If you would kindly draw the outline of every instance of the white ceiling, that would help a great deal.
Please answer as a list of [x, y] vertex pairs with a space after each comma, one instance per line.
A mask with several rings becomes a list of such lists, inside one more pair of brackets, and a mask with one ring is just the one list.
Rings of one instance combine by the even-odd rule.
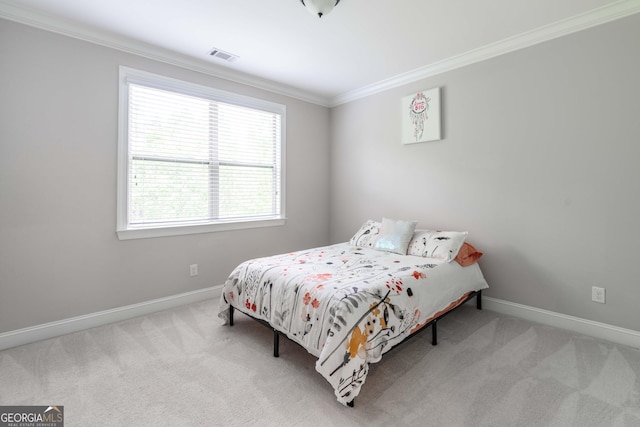
[[[364, 93], [480, 60], [640, 11], [640, 0], [342, 0], [331, 13], [319, 19], [308, 12], [297, 0], [0, 0], [0, 15], [10, 19], [200, 70], [223, 77], [274, 90], [324, 105], [336, 105]], [[208, 52], [215, 47], [240, 57], [230, 64], [208, 56]]]

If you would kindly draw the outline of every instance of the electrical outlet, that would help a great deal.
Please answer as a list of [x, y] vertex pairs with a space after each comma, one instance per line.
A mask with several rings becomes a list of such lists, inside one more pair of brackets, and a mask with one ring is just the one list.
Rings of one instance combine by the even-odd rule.
[[198, 275], [198, 264], [191, 264], [190, 267], [190, 276], [193, 277]]
[[593, 286], [592, 289], [592, 301], [595, 302], [604, 304], [605, 302], [605, 288], [604, 288]]

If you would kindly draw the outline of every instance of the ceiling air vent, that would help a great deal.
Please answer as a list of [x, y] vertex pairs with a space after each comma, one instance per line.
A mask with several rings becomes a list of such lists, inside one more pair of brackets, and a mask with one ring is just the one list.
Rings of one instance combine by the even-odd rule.
[[237, 58], [238, 60], [238, 56], [232, 54], [221, 50], [216, 48], [213, 48], [209, 53], [210, 56], [229, 62], [234, 62]]

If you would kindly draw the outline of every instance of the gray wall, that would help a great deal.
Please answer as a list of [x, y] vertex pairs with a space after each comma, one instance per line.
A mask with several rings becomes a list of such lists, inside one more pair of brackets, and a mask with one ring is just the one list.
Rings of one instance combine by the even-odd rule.
[[[235, 264], [247, 258], [347, 240], [365, 219], [385, 216], [418, 220], [421, 227], [469, 230], [470, 240], [486, 253], [481, 264], [490, 285], [489, 296], [640, 331], [640, 281], [635, 272], [634, 247], [639, 240], [640, 128], [640, 59], [637, 42], [640, 38], [640, 15], [631, 17], [420, 81], [328, 110], [318, 106], [0, 19], [0, 333], [221, 284]], [[124, 65], [287, 104], [287, 224], [282, 227], [119, 242], [116, 237], [117, 66]], [[404, 146], [400, 143], [400, 99], [413, 91], [442, 86], [444, 140]], [[599, 305], [589, 301], [592, 284], [607, 288], [607, 304]], [[199, 277], [188, 277], [188, 264], [199, 263]]]
[[[327, 244], [329, 233], [329, 147], [329, 109], [111, 49], [0, 19], [0, 333], [222, 284], [235, 265], [248, 258]], [[287, 198], [287, 223], [280, 227], [139, 240], [119, 241], [116, 236], [116, 181], [118, 68], [120, 64], [284, 104], [287, 108], [286, 150]], [[199, 263], [199, 275], [193, 279], [188, 276], [191, 263]]]
[[[470, 231], [469, 241], [486, 253], [480, 264], [490, 285], [487, 296], [640, 331], [640, 284], [634, 252], [640, 241], [640, 113], [640, 15], [636, 15], [443, 74], [336, 107], [331, 111], [331, 242], [346, 241], [365, 219], [387, 217], [418, 220], [421, 227]], [[402, 146], [400, 99], [415, 91], [442, 86], [443, 141]], [[606, 287], [607, 304], [591, 303], [591, 286]]]

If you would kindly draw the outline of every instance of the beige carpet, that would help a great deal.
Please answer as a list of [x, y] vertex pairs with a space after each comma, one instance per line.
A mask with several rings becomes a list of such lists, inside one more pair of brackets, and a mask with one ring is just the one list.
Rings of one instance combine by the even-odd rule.
[[238, 313], [235, 327], [221, 326], [216, 316], [217, 301], [207, 301], [0, 352], [0, 405], [64, 405], [65, 426], [248, 426], [252, 425], [307, 426], [321, 425], [470, 426], [640, 426], [640, 350], [625, 347], [473, 308], [471, 303], [439, 322], [439, 346], [430, 346], [430, 330], [389, 353], [373, 367], [353, 410], [337, 403], [329, 385], [314, 369], [314, 357], [286, 339], [281, 339], [280, 358], [272, 358], [272, 335], [267, 329]]

